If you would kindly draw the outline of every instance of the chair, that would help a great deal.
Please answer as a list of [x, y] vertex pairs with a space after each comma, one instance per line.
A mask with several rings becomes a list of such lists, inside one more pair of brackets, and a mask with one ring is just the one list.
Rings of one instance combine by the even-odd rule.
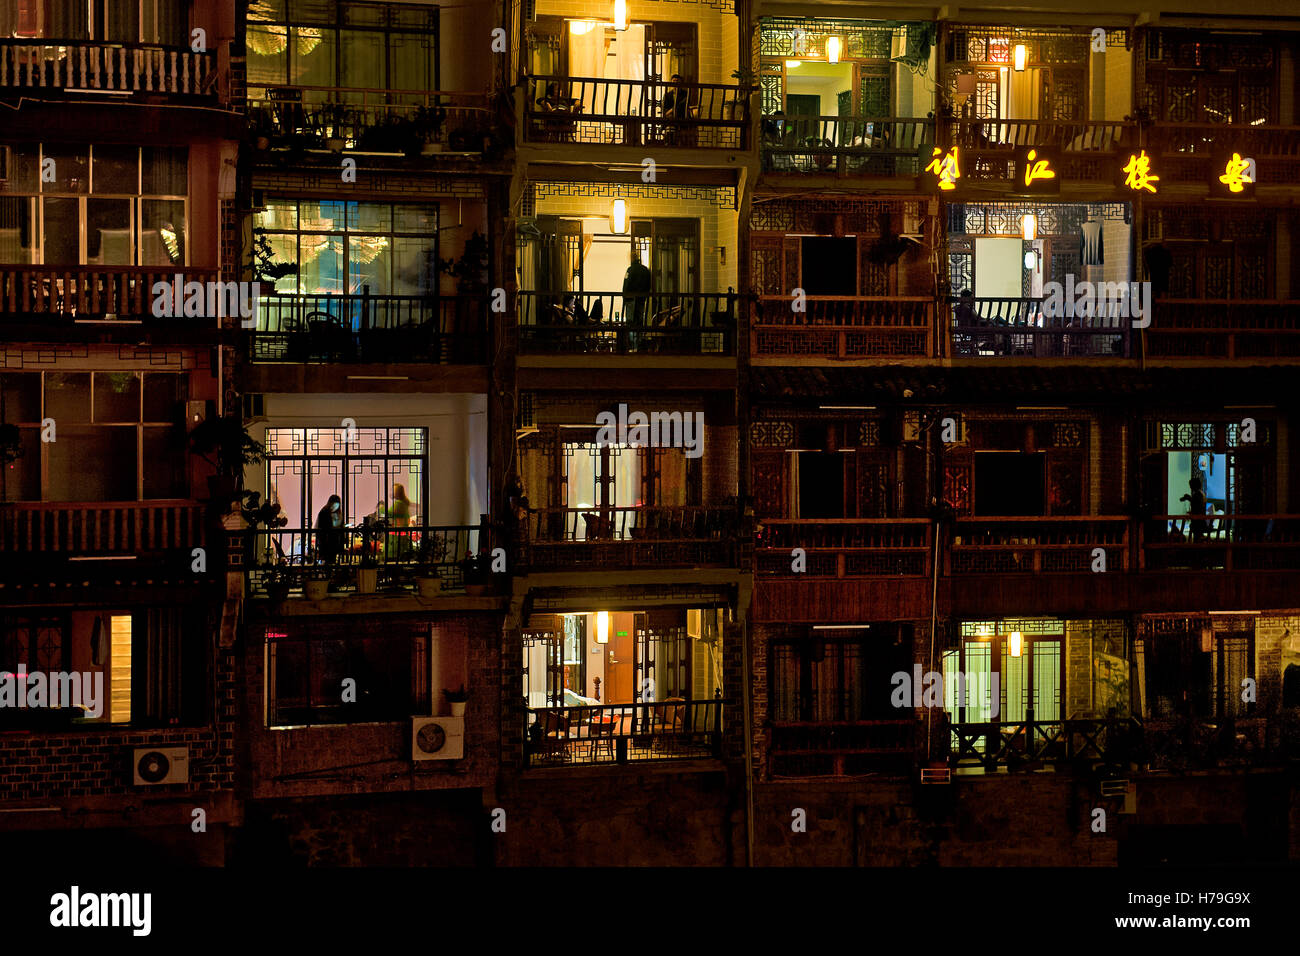
[[593, 755], [606, 752], [611, 760], [616, 759], [614, 737], [616, 721], [613, 717], [607, 720], [593, 719], [589, 724], [589, 734]]

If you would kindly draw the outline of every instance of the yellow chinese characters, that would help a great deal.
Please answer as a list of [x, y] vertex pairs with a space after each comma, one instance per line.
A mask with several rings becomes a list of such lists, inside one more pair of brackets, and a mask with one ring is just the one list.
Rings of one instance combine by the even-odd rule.
[[1226, 165], [1224, 174], [1218, 177], [1219, 181], [1227, 186], [1232, 193], [1239, 193], [1243, 191], [1246, 184], [1254, 183], [1254, 164], [1252, 159], [1242, 157], [1235, 151]]
[[1151, 174], [1150, 166], [1151, 161], [1143, 149], [1139, 155], [1131, 155], [1127, 164], [1122, 171], [1127, 175], [1123, 185], [1134, 190], [1146, 190], [1152, 193], [1156, 193], [1157, 189], [1152, 183], [1159, 181], [1159, 177]]
[[945, 156], [940, 147], [934, 147], [932, 160], [925, 168], [925, 172], [932, 172], [938, 177], [940, 190], [953, 190], [960, 176], [958, 147], [954, 146]]
[[1034, 149], [1030, 149], [1027, 155], [1024, 182], [1027, 187], [1036, 179], [1049, 179], [1056, 178], [1056, 172], [1050, 169], [1048, 159], [1037, 159], [1038, 152]]

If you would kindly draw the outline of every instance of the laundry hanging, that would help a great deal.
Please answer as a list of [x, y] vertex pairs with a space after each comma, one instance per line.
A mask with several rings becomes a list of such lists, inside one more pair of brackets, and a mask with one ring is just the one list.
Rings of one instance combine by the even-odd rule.
[[1082, 265], [1104, 265], [1104, 256], [1102, 232], [1102, 221], [1094, 219], [1089, 219], [1081, 224], [1080, 260]]

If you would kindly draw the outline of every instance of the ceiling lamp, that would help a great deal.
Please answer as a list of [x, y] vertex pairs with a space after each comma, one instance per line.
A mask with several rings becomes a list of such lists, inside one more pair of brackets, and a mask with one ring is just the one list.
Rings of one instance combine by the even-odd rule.
[[599, 611], [596, 615], [596, 640], [598, 644], [607, 644], [609, 635], [609, 615], [607, 611]]
[[1023, 44], [1016, 44], [1013, 53], [1013, 67], [1015, 71], [1020, 72], [1025, 70], [1027, 59], [1027, 47]]
[[627, 20], [627, 4], [626, 0], [614, 0], [614, 11], [613, 20], [615, 30], [620, 31], [626, 30], [628, 25]]
[[1036, 231], [1037, 223], [1035, 214], [1027, 214], [1022, 217], [1022, 236], [1025, 241], [1031, 241], [1036, 239]]
[[612, 233], [621, 235], [626, 233], [627, 229], [627, 212], [625, 199], [615, 199], [612, 204], [610, 216], [610, 228]]
[[827, 41], [827, 58], [829, 63], [836, 64], [840, 62], [841, 44], [840, 38], [836, 36], [830, 36]]
[[1018, 631], [1013, 631], [1008, 636], [1008, 651], [1010, 656], [1014, 658], [1018, 658], [1022, 656], [1023, 648], [1023, 640], [1022, 633]]

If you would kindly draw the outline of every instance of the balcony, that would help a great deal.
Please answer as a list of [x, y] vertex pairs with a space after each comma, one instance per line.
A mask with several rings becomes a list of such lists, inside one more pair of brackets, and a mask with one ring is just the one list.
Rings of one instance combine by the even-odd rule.
[[188, 550], [206, 545], [206, 532], [203, 506], [187, 501], [171, 501], [70, 503], [22, 502], [0, 504], [0, 557], [8, 564], [27, 563], [35, 558], [136, 557], [175, 551], [186, 551], [185, 566], [189, 566]]
[[794, 311], [795, 298], [785, 296], [760, 296], [756, 302], [751, 334], [751, 353], [754, 358], [856, 359], [863, 358], [925, 358], [934, 355], [934, 301], [928, 297], [840, 297], [814, 296], [804, 298], [805, 311]]
[[[44, 318], [50, 316], [68, 320], [107, 318], [149, 320], [153, 318], [154, 283], [162, 282], [171, 288], [178, 273], [188, 282], [193, 281], [205, 283], [217, 279], [217, 271], [182, 267], [78, 266], [0, 265], [0, 318]], [[174, 322], [192, 322], [197, 320], [178, 318]], [[198, 321], [216, 322], [215, 318]]]
[[[528, 143], [571, 143], [739, 150], [747, 147], [749, 123], [749, 93], [738, 86], [704, 83], [677, 84], [649, 81], [576, 77], [562, 78], [530, 76], [526, 78], [525, 138]], [[663, 98], [670, 91], [687, 99], [686, 113], [671, 114], [664, 111]]]
[[661, 568], [714, 566], [728, 568], [737, 566], [740, 529], [739, 515], [734, 507], [664, 507], [547, 508], [531, 511], [521, 564], [532, 571], [566, 571], [601, 568]]
[[[489, 549], [488, 536], [480, 526], [414, 526], [402, 528], [347, 528], [342, 531], [339, 553], [330, 561], [321, 551], [320, 534], [313, 528], [258, 529], [246, 532], [246, 558], [250, 595], [279, 601], [289, 596], [308, 595], [309, 585], [319, 581], [319, 599], [334, 595], [418, 592], [427, 597], [443, 591], [462, 591], [467, 584], [483, 588], [489, 579], [466, 567], [466, 557]], [[438, 585], [426, 583], [437, 578]]]
[[46, 91], [162, 94], [216, 98], [216, 55], [211, 52], [195, 52], [187, 47], [79, 41], [55, 42], [49, 40], [0, 38], [0, 95], [9, 92], [30, 96]]
[[1032, 715], [1021, 721], [967, 722], [951, 723], [950, 765], [954, 767], [981, 767], [990, 772], [1002, 765], [1014, 769], [1022, 765], [1066, 761], [1100, 761], [1126, 768], [1141, 752], [1143, 731], [1141, 722], [1133, 718], [1093, 718], [1047, 721], [1035, 720]]
[[1127, 358], [1131, 354], [1132, 318], [1116, 315], [1102, 315], [1070, 317], [1046, 315], [1043, 298], [969, 298], [950, 297], [948, 304], [952, 316], [951, 355], [957, 358], [1020, 357], [1057, 359], [1094, 358]]
[[955, 767], [980, 767], [991, 773], [1000, 767], [1029, 770], [1040, 764], [1071, 761], [1102, 762], [1121, 772], [1135, 767], [1141, 770], [1181, 771], [1233, 765], [1244, 766], [1277, 763], [1297, 752], [1282, 718], [1197, 717], [1176, 719], [1129, 718], [1092, 718], [1049, 721], [1032, 720], [949, 724], [951, 736], [950, 764]]
[[913, 718], [846, 722], [774, 722], [770, 730], [769, 773], [775, 777], [846, 776], [885, 772], [907, 773], [912, 764], [917, 723]]
[[518, 296], [519, 345], [521, 354], [696, 355], [719, 357], [735, 355], [736, 295], [705, 293], [654, 293], [644, 296], [627, 296], [616, 292], [567, 294], [520, 292]]
[[1222, 170], [1213, 170], [1212, 165], [1222, 154], [1235, 152], [1256, 159], [1256, 183], [1282, 185], [1294, 183], [1300, 176], [1300, 126], [1264, 126], [1155, 122], [1146, 128], [1146, 146], [1163, 186], [1179, 184], [1205, 185]]
[[843, 116], [801, 117], [796, 118], [768, 117], [763, 118], [762, 167], [764, 173], [780, 175], [822, 175], [840, 177], [917, 177], [930, 156], [921, 157], [925, 147], [934, 143], [934, 119], [926, 119]]
[[[755, 551], [756, 571], [761, 575], [837, 578], [912, 575], [927, 575], [931, 573], [930, 559], [932, 550], [931, 522], [924, 518], [879, 519], [780, 520], [762, 518]], [[796, 547], [806, 551], [806, 571], [793, 571], [791, 552]]]
[[336, 148], [363, 152], [431, 155], [441, 152], [483, 154], [486, 138], [496, 140], [488, 95], [462, 92], [393, 90], [309, 86], [249, 88], [248, 101], [249, 120], [255, 135], [266, 137], [272, 146], [296, 145], [306, 148]]
[[1136, 124], [1129, 122], [1092, 121], [1086, 122], [1066, 122], [1043, 120], [954, 119], [949, 121], [951, 143], [959, 148], [961, 177], [973, 181], [1011, 183], [1015, 177], [1015, 153], [1017, 149], [1039, 147], [1059, 152], [1061, 168], [1055, 169], [1060, 181], [1111, 184], [1116, 176], [1115, 161], [1121, 150], [1136, 145]]
[[1222, 570], [1259, 571], [1300, 569], [1300, 516], [1273, 514], [1258, 515], [1216, 514], [1198, 523], [1184, 514], [1157, 516], [1143, 529], [1142, 547], [1145, 570]]
[[721, 754], [723, 699], [699, 700], [669, 699], [664, 701], [593, 706], [573, 706], [530, 709], [530, 724], [525, 753], [527, 764], [533, 767], [574, 765], [623, 764], [669, 759], [716, 758]]
[[957, 518], [953, 526], [953, 537], [946, 560], [948, 574], [1067, 573], [1087, 573], [1091, 570], [1095, 548], [1104, 550], [1108, 572], [1129, 570], [1129, 519], [1125, 517], [1061, 517]]
[[259, 297], [257, 328], [248, 333], [248, 354], [252, 362], [280, 362], [379, 363], [483, 364], [486, 359], [488, 317], [486, 300], [480, 296], [417, 296], [362, 294], [302, 294], [276, 293]]
[[1300, 358], [1300, 319], [1297, 314], [1300, 303], [1278, 300], [1249, 300], [1215, 301], [1199, 299], [1166, 299], [1155, 301], [1152, 325], [1145, 332], [1145, 354], [1148, 359], [1203, 360], [1269, 359], [1275, 360]]

